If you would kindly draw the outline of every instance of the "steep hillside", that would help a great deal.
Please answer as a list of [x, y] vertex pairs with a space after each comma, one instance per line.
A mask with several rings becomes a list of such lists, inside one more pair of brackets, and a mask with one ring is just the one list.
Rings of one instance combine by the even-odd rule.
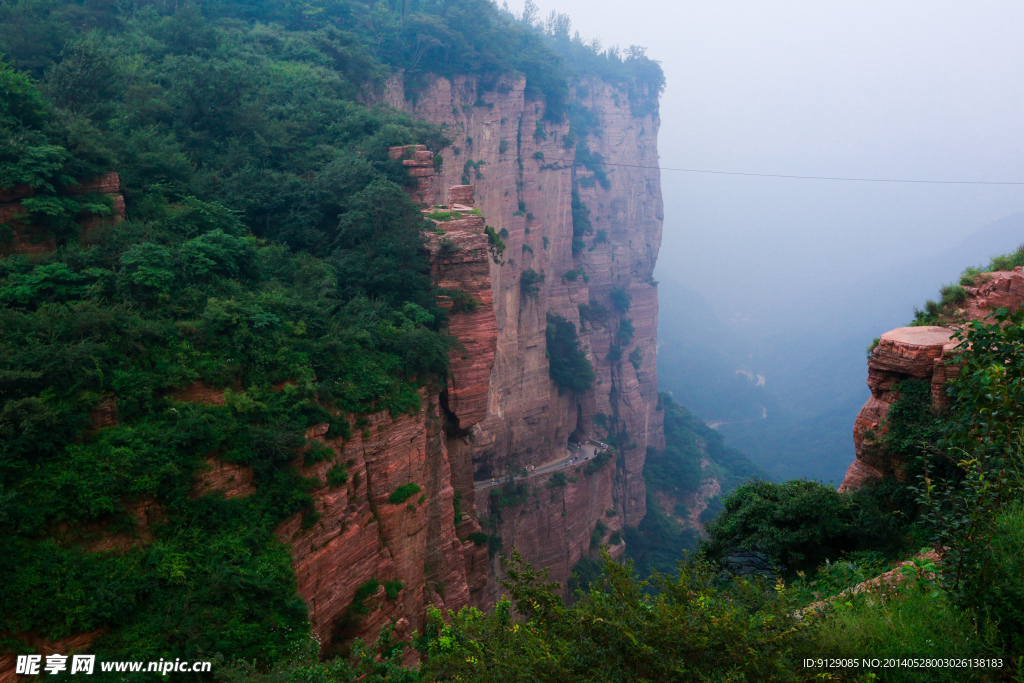
[[[0, 6], [3, 92], [0, 198], [4, 203], [0, 287], [4, 339], [0, 532], [4, 540], [0, 676], [11, 676], [14, 652], [92, 651], [107, 659], [215, 656], [267, 666], [309, 646], [330, 655], [390, 624], [399, 638], [423, 627], [427, 609], [489, 604], [498, 595], [496, 549], [514, 546], [565, 584], [575, 563], [645, 515], [644, 457], [663, 443], [656, 391], [657, 288], [651, 276], [660, 239], [661, 205], [657, 168], [608, 170], [599, 161], [655, 167], [661, 71], [641, 54], [595, 53], [562, 32], [548, 32], [475, 1], [373, 12], [361, 2], [328, 3], [319, 11], [282, 2], [102, 5], [39, 1]], [[442, 39], [424, 52], [412, 44], [443, 25]]]

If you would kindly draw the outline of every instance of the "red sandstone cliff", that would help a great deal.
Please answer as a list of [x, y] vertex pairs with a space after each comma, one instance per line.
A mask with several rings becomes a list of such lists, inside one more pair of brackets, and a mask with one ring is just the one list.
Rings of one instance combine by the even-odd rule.
[[[16, 254], [40, 254], [52, 252], [57, 246], [57, 238], [41, 228], [27, 223], [20, 217], [26, 214], [22, 201], [31, 198], [36, 194], [30, 186], [23, 185], [8, 189], [0, 188], [0, 226], [5, 226], [8, 233], [0, 242], [0, 257]], [[125, 218], [125, 203], [120, 191], [120, 181], [117, 173], [107, 173], [65, 189], [64, 194], [72, 196], [100, 195], [107, 198], [110, 203], [110, 214], [105, 216], [89, 215], [80, 216], [76, 219], [81, 231], [80, 239], [87, 240], [90, 231], [101, 225], [119, 222]]]
[[[456, 144], [443, 152], [443, 169], [435, 171], [433, 154], [420, 145], [393, 151], [417, 180], [409, 194], [422, 205], [450, 204], [459, 217], [437, 223], [430, 242], [434, 278], [451, 293], [442, 303], [450, 307], [449, 329], [459, 342], [452, 353], [449, 384], [426, 393], [417, 415], [375, 415], [352, 440], [326, 439], [326, 424], [306, 435], [333, 448], [335, 457], [302, 470], [323, 483], [314, 495], [316, 514], [297, 515], [280, 524], [276, 533], [292, 550], [299, 591], [308, 607], [313, 630], [326, 651], [355, 637], [373, 639], [384, 624], [393, 623], [400, 637], [420, 627], [427, 604], [449, 609], [489, 603], [496, 594], [497, 564], [484, 547], [464, 539], [481, 529], [476, 518], [490, 515], [490, 476], [567, 457], [566, 442], [613, 434], [620, 439], [620, 455], [598, 469], [570, 468], [565, 485], [546, 486], [551, 475], [532, 476], [528, 502], [504, 509], [493, 533], [564, 584], [578, 559], [592, 552], [592, 532], [603, 527], [602, 543], [625, 524], [637, 524], [646, 512], [642, 469], [647, 447], [664, 447], [656, 390], [657, 290], [651, 277], [661, 237], [662, 210], [656, 148], [658, 116], [632, 117], [626, 95], [598, 82], [589, 83], [584, 103], [600, 118], [602, 135], [589, 138], [590, 148], [612, 163], [656, 168], [609, 170], [610, 189], [584, 181], [591, 173], [573, 165], [574, 147], [565, 143], [569, 124], [543, 122], [543, 104], [526, 100], [522, 78], [490, 92], [478, 92], [472, 80], [438, 80], [412, 104], [405, 100], [400, 78], [389, 83], [388, 101], [431, 121], [447, 124]], [[545, 331], [549, 311], [574, 322], [598, 377], [592, 390], [579, 394], [558, 390], [548, 374]], [[252, 491], [252, 471], [211, 457], [193, 482], [192, 495], [246, 496]], [[582, 251], [572, 252], [571, 194], [575, 186], [590, 209], [594, 230]], [[356, 619], [348, 612], [357, 590], [370, 581], [401, 581], [402, 589], [391, 599], [382, 585], [366, 601], [368, 613]], [[99, 542], [95, 551], [148, 542], [145, 519], [160, 511], [142, 507], [138, 534]], [[54, 248], [17, 227], [5, 253], [44, 251]], [[508, 234], [503, 265], [490, 258], [483, 221]], [[124, 216], [115, 173], [81, 188], [112, 195], [116, 221]], [[177, 400], [220, 403], [223, 393], [198, 384], [173, 393]], [[545, 274], [538, 296], [523, 296], [519, 285], [527, 268]], [[95, 430], [117, 424], [116, 406], [108, 401], [93, 412]], [[616, 332], [627, 318], [636, 330], [617, 358], [610, 357]], [[609, 301], [612, 288], [624, 288], [633, 300], [628, 312], [616, 311]], [[605, 318], [582, 321], [579, 306], [595, 303], [611, 311]], [[422, 489], [402, 503], [389, 503], [390, 494], [407, 483]], [[345, 484], [328, 486], [325, 474], [337, 465], [349, 472]], [[25, 195], [2, 195], [8, 221]], [[587, 277], [562, 277], [581, 268]], [[625, 550], [621, 542], [611, 547], [616, 556]], [[608, 430], [594, 424], [599, 413]], [[465, 171], [473, 188], [462, 183]]]
[[[611, 163], [651, 168], [607, 166], [610, 188], [593, 183], [590, 172], [574, 163], [576, 149], [569, 134], [569, 123], [544, 121], [544, 104], [526, 98], [524, 79], [506, 79], [489, 91], [479, 89], [472, 78], [438, 79], [417, 94], [415, 100], [407, 99], [400, 75], [388, 81], [387, 103], [444, 126], [454, 144], [443, 152], [439, 189], [470, 182], [475, 187], [475, 204], [495, 231], [507, 231], [504, 265], [489, 263], [498, 344], [487, 387], [486, 416], [469, 430], [462, 445], [477, 481], [567, 456], [566, 442], [607, 435], [593, 420], [600, 412], [621, 445], [619, 463], [567, 490], [564, 510], [541, 494], [538, 507], [523, 506], [523, 523], [504, 521], [492, 532], [501, 536], [506, 548], [514, 544], [530, 562], [550, 568], [554, 579], [565, 582], [574, 563], [589, 549], [589, 534], [608, 508], [618, 510], [617, 524], [637, 524], [646, 512], [642, 470], [647, 447], [663, 448], [661, 416], [656, 410], [656, 359], [657, 289], [651, 277], [661, 238], [662, 208], [656, 146], [658, 115], [633, 117], [626, 94], [595, 80], [578, 89], [577, 99], [598, 117], [601, 133], [587, 138], [588, 147]], [[545, 332], [549, 311], [575, 323], [598, 378], [593, 389], [581, 394], [559, 390], [549, 377]], [[585, 248], [574, 254], [571, 197], [574, 187], [590, 209], [594, 232], [585, 239]], [[544, 275], [537, 296], [523, 296], [519, 282], [528, 268]], [[617, 358], [611, 353], [615, 333], [627, 318], [636, 330]], [[581, 321], [579, 306], [595, 302], [611, 311], [606, 320]], [[629, 312], [616, 311], [609, 301], [612, 288], [624, 288], [633, 298]], [[467, 499], [474, 491], [464, 479], [457, 488]], [[458, 191], [436, 200], [458, 203]], [[581, 269], [587, 276], [563, 277]]]
[[[882, 441], [887, 431], [886, 414], [899, 395], [894, 386], [904, 379], [917, 379], [930, 381], [933, 408], [940, 409], [947, 403], [943, 384], [957, 375], [958, 368], [946, 364], [958, 342], [951, 338], [955, 327], [925, 326], [898, 328], [882, 335], [868, 362], [868, 385], [871, 390], [871, 396], [858, 414], [853, 431], [856, 459], [849, 467], [839, 490], [847, 491], [886, 477], [893, 477], [902, 482], [902, 463], [892, 458], [885, 452]], [[1001, 306], [1016, 312], [1024, 303], [1024, 274], [1019, 266], [1012, 272], [983, 273], [976, 280], [977, 287], [965, 287], [969, 298], [952, 314], [957, 321], [982, 320]]]

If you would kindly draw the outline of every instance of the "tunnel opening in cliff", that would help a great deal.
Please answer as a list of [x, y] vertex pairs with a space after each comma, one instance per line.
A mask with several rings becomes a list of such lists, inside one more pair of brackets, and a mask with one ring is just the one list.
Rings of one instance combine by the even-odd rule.
[[439, 394], [439, 405], [446, 435], [454, 438], [467, 437], [469, 434], [469, 429], [461, 427], [459, 417], [450, 407], [449, 394], [448, 390], [444, 389]]

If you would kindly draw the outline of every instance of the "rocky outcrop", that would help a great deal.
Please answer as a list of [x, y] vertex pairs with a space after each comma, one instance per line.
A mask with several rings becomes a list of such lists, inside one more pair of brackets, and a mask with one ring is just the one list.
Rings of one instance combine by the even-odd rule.
[[[617, 461], [608, 471], [608, 486], [593, 488], [594, 505], [569, 496], [564, 516], [524, 510], [538, 529], [535, 534], [505, 520], [495, 531], [507, 547], [515, 544], [526, 559], [562, 577], [589, 547], [589, 534], [608, 507], [618, 510], [618, 524], [637, 524], [646, 512], [642, 470], [647, 447], [664, 447], [656, 389], [657, 290], [652, 275], [661, 237], [662, 208], [656, 146], [658, 115], [633, 116], [627, 94], [596, 80], [581, 84], [575, 94], [578, 105], [589, 109], [598, 124], [585, 140], [595, 160], [598, 154], [606, 161], [607, 187], [585, 166], [576, 164], [577, 140], [567, 121], [545, 121], [543, 103], [527, 98], [523, 78], [503, 78], [490, 90], [481, 89], [472, 78], [437, 79], [408, 99], [400, 74], [387, 82], [386, 102], [444, 127], [454, 144], [443, 151], [436, 187], [450, 187], [448, 205], [476, 206], [506, 244], [503, 264], [489, 263], [498, 346], [487, 386], [486, 416], [468, 431], [468, 441], [455, 449], [470, 459], [478, 482], [567, 456], [567, 442], [610, 435], [620, 446]], [[592, 390], [579, 393], [559, 389], [549, 376], [545, 334], [549, 312], [574, 323], [598, 377]], [[594, 230], [573, 248], [572, 191], [587, 205]], [[523, 290], [522, 279], [531, 272], [543, 275], [535, 295]], [[611, 304], [613, 289], [620, 289], [632, 299], [627, 311]], [[458, 489], [467, 500], [475, 494], [471, 482], [459, 482]], [[462, 187], [469, 184], [476, 190], [470, 205]], [[592, 515], [584, 525], [576, 515]], [[492, 579], [501, 572], [493, 562]]]
[[954, 330], [945, 327], [924, 326], [899, 328], [883, 334], [868, 361], [868, 384], [872, 395], [862, 408], [855, 422], [853, 433], [856, 459], [849, 468], [839, 490], [844, 491], [860, 487], [871, 481], [892, 475], [902, 481], [902, 464], [891, 459], [883, 446], [885, 435], [888, 429], [885, 419], [888, 410], [898, 397], [897, 384], [906, 379], [929, 380], [933, 386], [933, 396], [942, 396], [941, 384], [947, 379], [944, 363], [949, 353], [958, 343], [950, 338]]
[[[384, 625], [391, 624], [400, 638], [421, 627], [427, 605], [456, 610], [471, 603], [471, 591], [480, 592], [487, 582], [487, 551], [466, 538], [480, 527], [475, 520], [469, 433], [486, 416], [488, 379], [494, 358], [496, 335], [484, 218], [468, 210], [444, 213], [449, 220], [434, 220], [435, 231], [428, 235], [434, 279], [445, 293], [440, 304], [449, 308], [449, 331], [456, 340], [450, 355], [451, 379], [438, 391], [424, 391], [421, 410], [415, 415], [391, 416], [383, 413], [354, 421], [361, 436], [348, 440], [327, 438], [327, 424], [311, 428], [305, 437], [327, 444], [336, 454], [332, 459], [301, 469], [324, 484], [314, 495], [315, 511], [298, 514], [278, 526], [277, 535], [291, 547], [300, 592], [308, 607], [313, 630], [326, 653], [356, 637], [373, 640]], [[416, 199], [429, 206], [436, 191], [432, 160], [429, 173], [417, 175]], [[433, 159], [433, 154], [420, 147], [392, 149], [393, 158]], [[210, 400], [203, 391], [193, 390], [198, 400]]]
[[[12, 188], [0, 188], [0, 227], [4, 227], [6, 234], [0, 236], [0, 257], [21, 254], [30, 255], [52, 253], [58, 246], [58, 238], [43, 227], [26, 223], [23, 217], [27, 214], [22, 201], [35, 197], [35, 190], [25, 184]], [[120, 181], [117, 173], [107, 173], [96, 178], [82, 181], [64, 190], [62, 194], [73, 197], [81, 197], [89, 195], [101, 195], [110, 203], [110, 212], [104, 215], [84, 214], [75, 219], [81, 231], [78, 239], [88, 241], [90, 231], [102, 225], [114, 224], [125, 219], [125, 203], [120, 191]]]
[[[533, 554], [532, 562], [549, 570], [549, 579], [567, 585], [574, 566], [580, 558], [595, 554], [599, 544], [609, 544], [611, 536], [622, 528], [621, 516], [611, 504], [615, 468], [612, 462], [596, 472], [585, 472], [585, 465], [570, 466], [552, 473], [528, 477], [514, 484], [522, 489], [513, 505], [500, 507], [502, 484], [486, 484], [481, 486], [477, 496], [481, 516], [493, 518], [503, 549], [513, 548]], [[620, 557], [626, 548], [622, 541], [608, 547], [613, 557]], [[563, 484], [551, 479], [559, 473], [566, 477]], [[592, 537], [596, 529], [601, 533]]]
[[926, 326], [898, 328], [882, 335], [868, 360], [868, 385], [872, 393], [858, 415], [853, 430], [856, 459], [849, 467], [839, 490], [847, 491], [890, 476], [902, 481], [904, 476], [903, 463], [891, 458], [882, 445], [888, 428], [885, 418], [889, 409], [898, 397], [897, 384], [906, 378], [930, 381], [932, 406], [939, 411], [947, 405], [944, 383], [957, 376], [958, 367], [947, 364], [959, 342], [951, 337], [956, 329], [968, 321], [984, 319], [998, 308], [1008, 308], [1012, 313], [1024, 305], [1024, 272], [1018, 267], [1012, 271], [984, 273], [976, 278], [976, 286], [965, 287], [969, 297], [951, 314], [956, 322], [948, 327]]

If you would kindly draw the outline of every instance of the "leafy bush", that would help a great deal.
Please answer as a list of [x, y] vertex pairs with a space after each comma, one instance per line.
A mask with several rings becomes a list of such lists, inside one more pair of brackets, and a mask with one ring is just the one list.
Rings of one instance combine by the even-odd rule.
[[[834, 610], [828, 619], [823, 620], [815, 636], [815, 644], [831, 657], [856, 659], [957, 658], [969, 658], [988, 655], [993, 651], [991, 638], [976, 628], [969, 613], [960, 610], [941, 592], [933, 595], [930, 589], [909, 583], [882, 599], [866, 594], [844, 597], [840, 607]], [[894, 682], [954, 681], [971, 680], [962, 672], [938, 668], [926, 671], [899, 668], [895, 669], [880, 669], [875, 672]]]
[[348, 609], [349, 613], [357, 615], [368, 614], [369, 608], [364, 602], [376, 593], [380, 586], [380, 582], [375, 579], [371, 579], [357, 587], [351, 603]]
[[466, 538], [478, 546], [482, 546], [488, 544], [488, 535], [484, 533], [480, 532], [473, 532]]
[[387, 598], [392, 600], [397, 599], [399, 593], [403, 588], [404, 586], [402, 582], [398, 580], [388, 581], [384, 583]]
[[[587, 561], [576, 566], [577, 586], [589, 581], [589, 588], [569, 607], [556, 595], [544, 572], [533, 571], [514, 550], [504, 563], [510, 597], [500, 601], [489, 615], [467, 608], [446, 622], [438, 610], [430, 611], [421, 650], [426, 656], [421, 671], [427, 679], [502, 680], [529, 678], [540, 680], [593, 680], [597, 671], [601, 680], [620, 681], [700, 680], [711, 681], [744, 680], [790, 681], [803, 679], [799, 658], [806, 653], [804, 644], [813, 626], [792, 617], [792, 603], [785, 592], [779, 594], [754, 581], [740, 581], [718, 588], [714, 569], [699, 563], [682, 564], [677, 578], [654, 577], [650, 584], [637, 580], [629, 566], [623, 566], [604, 556], [602, 566]], [[512, 609], [522, 616], [522, 621], [513, 622]]]
[[590, 388], [596, 378], [592, 365], [580, 345], [575, 325], [571, 322], [555, 314], [549, 313], [547, 317], [546, 335], [549, 375], [559, 387], [575, 391], [584, 391]]
[[589, 476], [598, 472], [611, 460], [611, 454], [607, 452], [602, 452], [591, 459], [584, 464], [583, 469], [584, 475]]
[[614, 287], [610, 293], [610, 300], [615, 309], [622, 313], [624, 313], [628, 311], [631, 305], [631, 296], [625, 288], [619, 287]]
[[565, 487], [567, 484], [567, 480], [566, 475], [562, 472], [555, 472], [545, 485], [549, 488]]
[[701, 550], [708, 557], [717, 561], [738, 563], [748, 570], [774, 570], [779, 568], [792, 573], [799, 571], [812, 572], [828, 559], [837, 559], [843, 552], [858, 549], [862, 544], [864, 524], [860, 520], [862, 512], [851, 497], [838, 493], [832, 487], [807, 480], [792, 480], [780, 484], [758, 481], [742, 485], [723, 499], [724, 510], [706, 529], [709, 538], [701, 543]]
[[630, 319], [623, 319], [620, 323], [614, 339], [615, 344], [621, 346], [628, 346], [631, 342], [635, 329]]
[[522, 271], [520, 278], [520, 290], [523, 296], [532, 297], [538, 296], [540, 291], [540, 284], [545, 278], [544, 273], [538, 273], [531, 268]]
[[348, 481], [348, 473], [346, 467], [343, 465], [335, 465], [327, 472], [326, 479], [328, 485], [334, 487], [340, 486], [344, 484]]
[[571, 195], [571, 210], [573, 233], [572, 249], [574, 253], [581, 251], [584, 245], [582, 237], [592, 232], [592, 224], [590, 220], [590, 211], [586, 204], [582, 201], [577, 191], [573, 189]]
[[410, 483], [399, 486], [388, 498], [388, 502], [392, 504], [399, 504], [405, 502], [406, 500], [422, 490], [420, 486], [414, 483]]
[[508, 234], [504, 227], [501, 231], [502, 235], [495, 233], [494, 229], [490, 226], [485, 226], [485, 233], [488, 239], [488, 251], [494, 263], [499, 265], [503, 265], [502, 255], [507, 247], [501, 237], [507, 238]]

